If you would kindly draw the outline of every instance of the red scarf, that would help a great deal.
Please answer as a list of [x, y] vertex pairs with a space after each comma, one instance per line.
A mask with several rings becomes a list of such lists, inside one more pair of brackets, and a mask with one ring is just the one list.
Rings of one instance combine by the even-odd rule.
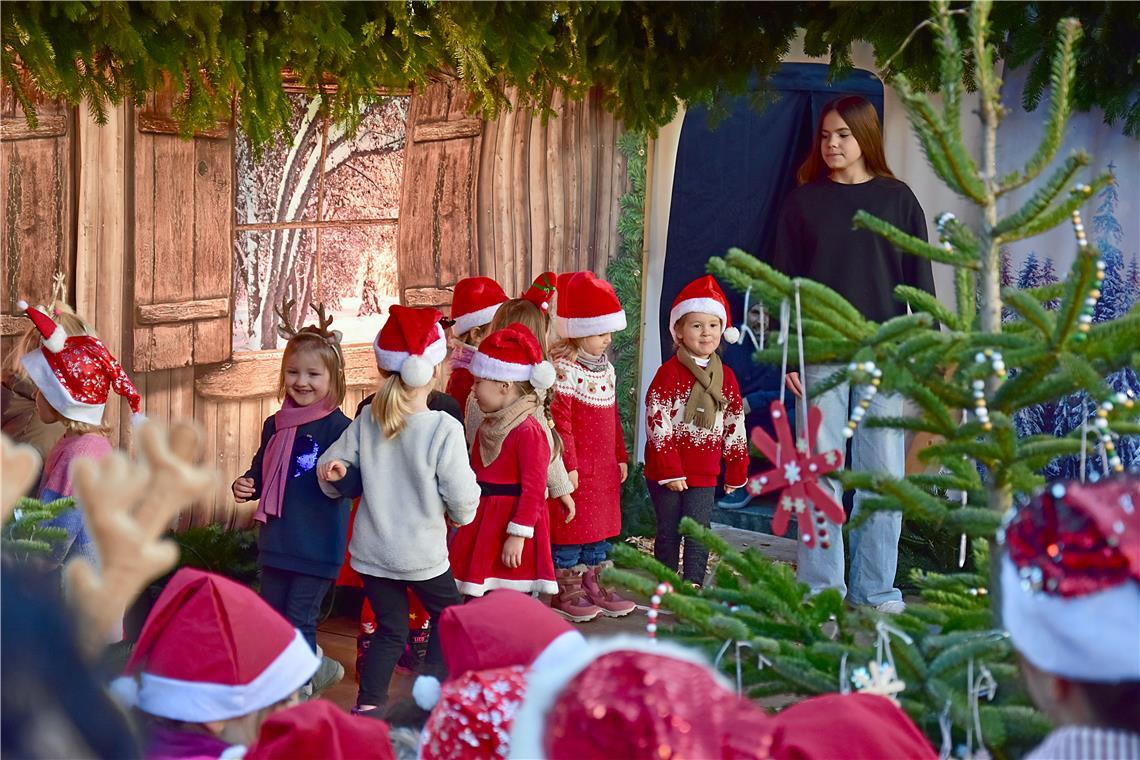
[[262, 461], [262, 484], [260, 501], [255, 516], [255, 521], [266, 523], [268, 516], [282, 517], [285, 487], [288, 481], [290, 463], [297, 428], [323, 418], [334, 411], [336, 406], [330, 397], [306, 406], [299, 406], [287, 395], [282, 407], [274, 416], [275, 431], [265, 446]]

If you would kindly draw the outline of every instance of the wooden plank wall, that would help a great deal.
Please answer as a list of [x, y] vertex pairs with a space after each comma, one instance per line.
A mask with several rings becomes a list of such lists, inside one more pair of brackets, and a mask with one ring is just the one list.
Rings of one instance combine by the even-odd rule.
[[592, 270], [601, 276], [618, 247], [617, 225], [620, 197], [629, 190], [624, 158], [616, 148], [622, 125], [602, 107], [596, 90], [581, 102], [565, 102], [559, 93], [551, 103], [557, 115], [544, 122], [541, 114], [523, 109], [505, 110], [497, 120], [484, 123], [478, 181], [477, 210], [480, 273], [498, 280], [511, 296], [521, 292], [543, 271]]

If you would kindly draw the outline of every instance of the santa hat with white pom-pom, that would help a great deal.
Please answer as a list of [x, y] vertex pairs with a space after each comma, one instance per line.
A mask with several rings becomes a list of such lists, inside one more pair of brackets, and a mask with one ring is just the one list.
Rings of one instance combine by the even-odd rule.
[[556, 377], [553, 365], [544, 359], [537, 339], [527, 327], [519, 323], [513, 323], [485, 338], [471, 362], [470, 371], [477, 378], [508, 382], [529, 382], [536, 390], [543, 391], [553, 386]]
[[442, 314], [437, 310], [430, 308], [416, 308], [394, 305], [389, 309], [389, 318], [376, 337], [373, 346], [378, 368], [393, 373], [398, 373], [406, 384], [412, 387], [423, 387], [431, 382], [435, 369], [447, 356], [447, 342], [440, 321]]
[[42, 347], [23, 356], [20, 361], [29, 377], [52, 407], [66, 419], [95, 426], [102, 426], [106, 403], [112, 390], [124, 398], [130, 406], [134, 423], [139, 424], [146, 419], [141, 413], [141, 396], [119, 362], [97, 337], [86, 335], [71, 336], [40, 307], [31, 307], [21, 300], [17, 306], [25, 312], [42, 335]]
[[732, 325], [727, 299], [714, 278], [709, 274], [686, 285], [675, 299], [671, 308], [669, 318], [670, 331], [676, 339], [676, 323], [687, 314], [695, 312], [709, 314], [720, 318], [725, 328], [722, 337], [725, 342], [732, 344], [738, 343], [741, 337], [740, 331]]

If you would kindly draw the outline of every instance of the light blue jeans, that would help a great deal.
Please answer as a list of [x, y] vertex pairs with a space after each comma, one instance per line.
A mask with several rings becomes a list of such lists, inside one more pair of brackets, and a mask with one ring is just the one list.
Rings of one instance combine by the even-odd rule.
[[[851, 557], [849, 589], [844, 580], [844, 549], [841, 529], [829, 521], [825, 522], [828, 535], [832, 539], [827, 549], [816, 546], [810, 548], [799, 542], [797, 557], [797, 578], [815, 592], [834, 587], [853, 604], [877, 605], [902, 599], [901, 592], [895, 585], [902, 512], [876, 511], [860, 526], [849, 531]], [[897, 417], [903, 414], [903, 399], [898, 395], [875, 394], [863, 423], [857, 428], [851, 441], [851, 457], [846, 466], [855, 471], [879, 472], [901, 477], [905, 474], [905, 436], [904, 431], [869, 427], [864, 422], [869, 417]], [[807, 366], [804, 380], [810, 404], [819, 407], [823, 413], [823, 420], [817, 438], [816, 451], [844, 450], [846, 442], [841, 431], [862, 394], [862, 388], [856, 388], [854, 395], [847, 382], [816, 397], [810, 389], [839, 369], [839, 365]], [[842, 503], [842, 487], [837, 480], [824, 477], [819, 484], [831, 494], [837, 503]], [[859, 513], [862, 501], [873, 494], [855, 490], [852, 518]]]

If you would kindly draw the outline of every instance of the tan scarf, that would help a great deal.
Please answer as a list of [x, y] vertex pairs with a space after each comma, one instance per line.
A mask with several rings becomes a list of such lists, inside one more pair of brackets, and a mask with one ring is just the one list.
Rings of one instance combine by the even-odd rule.
[[692, 388], [685, 407], [684, 420], [706, 430], [713, 430], [717, 412], [725, 408], [726, 402], [722, 392], [724, 376], [723, 367], [720, 357], [714, 353], [710, 356], [708, 367], [700, 367], [684, 346], [679, 346], [676, 352], [677, 360], [691, 372], [696, 380]]
[[539, 402], [534, 394], [527, 394], [505, 407], [495, 412], [485, 415], [478, 429], [479, 454], [484, 467], [489, 466], [499, 455], [505, 438], [528, 417], [534, 414]]

